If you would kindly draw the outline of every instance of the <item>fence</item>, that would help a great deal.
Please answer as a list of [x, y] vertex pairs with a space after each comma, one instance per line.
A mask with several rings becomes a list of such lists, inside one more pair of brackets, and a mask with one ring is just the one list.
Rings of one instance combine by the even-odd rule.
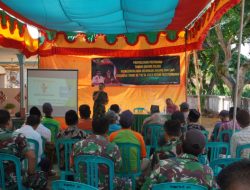
[[[229, 110], [230, 107], [234, 105], [233, 104], [231, 97], [225, 96], [208, 95], [206, 96], [201, 96], [201, 100], [203, 103], [203, 108], [209, 110], [216, 112], [219, 112], [224, 109], [225, 110]], [[250, 98], [242, 98], [241, 101], [241, 105], [237, 107], [240, 107], [244, 109], [247, 109], [250, 113]], [[187, 99], [188, 104], [189, 102], [190, 108], [197, 108], [197, 96], [188, 96]]]

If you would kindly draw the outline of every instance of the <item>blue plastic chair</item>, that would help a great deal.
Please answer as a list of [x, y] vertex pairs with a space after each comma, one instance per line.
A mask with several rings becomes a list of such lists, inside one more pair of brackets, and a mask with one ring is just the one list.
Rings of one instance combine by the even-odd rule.
[[144, 109], [146, 108], [140, 107], [136, 107], [138, 108], [134, 108], [133, 111], [135, 113], [141, 113], [146, 110]]
[[218, 138], [219, 136], [219, 141], [222, 142], [224, 142], [223, 138], [225, 137], [223, 136], [228, 136], [229, 140], [230, 140], [233, 134], [233, 130], [224, 130], [220, 132], [219, 131]]
[[202, 134], [206, 137], [206, 142], [208, 142], [209, 135], [209, 131], [205, 130], [201, 130]]
[[199, 185], [189, 183], [173, 182], [170, 182], [166, 183], [156, 184], [152, 186], [152, 190], [207, 190], [207, 187], [206, 187]]
[[58, 181], [53, 181], [52, 184], [52, 190], [98, 190], [97, 188], [90, 186], [86, 184], [76, 182], [61, 180], [56, 180]]
[[[114, 163], [112, 160], [102, 157], [94, 155], [79, 155], [74, 158], [74, 165], [76, 173], [77, 178], [78, 178], [82, 175], [80, 174], [86, 173], [87, 175], [87, 184], [95, 187], [98, 188], [99, 178], [98, 172], [99, 174], [98, 167], [100, 165], [104, 165], [108, 166], [109, 174], [109, 189], [112, 190], [113, 190], [114, 169]], [[81, 165], [86, 166], [86, 171], [81, 171]]]
[[214, 160], [209, 164], [212, 169], [213, 169], [214, 175], [216, 177], [217, 177], [221, 170], [225, 167], [233, 163], [242, 160], [239, 158], [221, 158], [223, 159], [218, 159]]
[[[121, 154], [122, 160], [122, 166], [120, 170], [118, 175], [127, 178], [131, 178], [132, 182], [132, 188], [135, 189], [135, 181], [136, 177], [141, 175], [141, 155], [140, 146], [136, 144], [128, 143], [116, 143], [118, 146]], [[132, 159], [135, 158], [136, 160], [136, 165], [131, 165], [131, 159]]]
[[41, 123], [51, 131], [51, 142], [54, 143], [55, 143], [55, 142], [57, 138], [58, 130], [59, 130], [57, 125], [47, 122], [42, 121], [44, 122]]
[[4, 153], [0, 153], [0, 178], [1, 176], [0, 183], [0, 189], [4, 190], [8, 190], [6, 188], [5, 179], [4, 162], [6, 161], [14, 163], [16, 172], [15, 171], [16, 177], [18, 190], [26, 190], [29, 188], [23, 187], [22, 183], [21, 172], [21, 163], [19, 158], [13, 155]]
[[[238, 145], [236, 149], [236, 158], [241, 158], [241, 154], [243, 150], [248, 149], [250, 149], [250, 143], [246, 144], [240, 145]], [[249, 154], [249, 159], [250, 157], [250, 152]]]
[[84, 130], [84, 132], [88, 135], [93, 134], [93, 131], [91, 130]]
[[[158, 140], [160, 137], [162, 133], [164, 133], [163, 125], [157, 124], [149, 124], [144, 126], [144, 134], [143, 134], [145, 142], [148, 140], [148, 137], [150, 137], [149, 139], [149, 140], [151, 148], [155, 148], [154, 149], [158, 147]], [[150, 136], [148, 135], [150, 134]]]
[[56, 142], [56, 152], [58, 164], [59, 171], [60, 169], [61, 157], [60, 152], [63, 147], [64, 155], [64, 165], [65, 169], [61, 171], [60, 179], [65, 180], [67, 176], [75, 174], [70, 170], [70, 158], [72, 150], [73, 145], [80, 140], [78, 139], [65, 139], [61, 138], [63, 139], [58, 139]]
[[209, 160], [210, 162], [219, 158], [220, 158], [220, 156], [223, 152], [224, 151], [225, 151], [225, 155], [228, 156], [229, 156], [229, 143], [221, 142], [208, 142], [206, 145], [206, 151], [210, 153]]
[[38, 158], [39, 154], [38, 156], [39, 150], [39, 145], [38, 141], [37, 141], [33, 139], [27, 138], [27, 140], [30, 146], [34, 148], [31, 148], [34, 150], [36, 158], [36, 168], [38, 165]]

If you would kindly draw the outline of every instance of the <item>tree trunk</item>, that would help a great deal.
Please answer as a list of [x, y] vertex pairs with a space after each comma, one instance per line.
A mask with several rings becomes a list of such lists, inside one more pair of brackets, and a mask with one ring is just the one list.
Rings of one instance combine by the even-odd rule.
[[200, 89], [201, 85], [200, 87], [199, 73], [198, 58], [197, 51], [193, 51], [194, 64], [195, 68], [196, 85], [196, 89], [197, 101], [197, 107], [199, 112], [201, 112], [201, 101], [200, 97], [201, 87]]

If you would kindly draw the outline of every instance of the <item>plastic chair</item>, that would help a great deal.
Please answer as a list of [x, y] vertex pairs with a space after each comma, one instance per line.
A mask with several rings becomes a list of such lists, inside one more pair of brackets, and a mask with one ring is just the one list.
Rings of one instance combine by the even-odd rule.
[[93, 131], [89, 130], [84, 130], [84, 132], [88, 135], [93, 134]]
[[[120, 170], [118, 175], [127, 178], [131, 178], [132, 182], [132, 188], [135, 189], [135, 179], [136, 177], [141, 175], [141, 155], [140, 146], [136, 144], [128, 143], [116, 143], [118, 146], [121, 154], [122, 160], [122, 166]], [[135, 158], [136, 160], [136, 165], [131, 164], [131, 159], [132, 159]]]
[[229, 143], [221, 142], [209, 142], [206, 144], [206, 148], [209, 153], [210, 153], [209, 160], [210, 162], [216, 159], [220, 158], [220, 156], [225, 149], [225, 152], [226, 156], [229, 156]]
[[38, 166], [38, 158], [39, 154], [38, 156], [39, 150], [39, 144], [36, 140], [28, 138], [27, 139], [27, 140], [30, 146], [34, 148], [31, 148], [34, 150], [36, 158], [36, 163]]
[[87, 184], [95, 187], [98, 188], [99, 179], [98, 170], [98, 166], [103, 164], [107, 166], [108, 166], [109, 174], [109, 189], [112, 190], [113, 190], [114, 169], [114, 162], [111, 160], [103, 157], [92, 155], [79, 155], [74, 158], [74, 165], [77, 177], [78, 175], [78, 177], [82, 174], [79, 172], [83, 172], [85, 171], [80, 171], [80, 167], [81, 163], [86, 164]]
[[138, 108], [134, 108], [133, 111], [135, 113], [141, 113], [146, 110], [144, 109], [146, 108], [140, 107], [136, 107]]
[[71, 175], [73, 175], [73, 173], [74, 172], [70, 171], [70, 158], [72, 150], [73, 145], [80, 140], [78, 139], [58, 139], [56, 142], [56, 154], [58, 163], [58, 167], [60, 171], [61, 156], [60, 154], [60, 150], [63, 146], [64, 152], [64, 165], [65, 169], [61, 171], [60, 179], [66, 179], [66, 176]]
[[217, 177], [221, 170], [223, 168], [233, 163], [242, 160], [239, 158], [221, 158], [223, 159], [218, 159], [214, 160], [209, 164], [212, 169], [213, 169], [214, 175], [216, 177]]
[[27, 188], [22, 186], [21, 169], [21, 163], [19, 158], [15, 156], [10, 154], [0, 153], [0, 178], [1, 176], [0, 183], [0, 189], [2, 190], [6, 190], [5, 178], [4, 163], [6, 161], [14, 163], [15, 167], [16, 178], [18, 190], [25, 190], [29, 188]]
[[153, 147], [154, 149], [158, 147], [158, 140], [161, 134], [164, 133], [163, 126], [164, 125], [156, 124], [149, 124], [144, 126], [144, 134], [143, 134], [145, 142], [147, 142], [149, 136], [149, 143], [152, 149]]
[[219, 139], [220, 142], [224, 142], [224, 136], [228, 136], [230, 142], [230, 140], [233, 134], [233, 131], [231, 130], [222, 130], [224, 131], [220, 131], [218, 135]]
[[[249, 149], [249, 153], [250, 151], [250, 143], [247, 144], [239, 145], [238, 145], [236, 149], [236, 158], [241, 158], [241, 155], [242, 151], [246, 150], [244, 149]], [[250, 152], [249, 154], [249, 159], [250, 157]]]
[[209, 132], [210, 131], [205, 130], [201, 130], [202, 134], [206, 137], [206, 142], [208, 142]]
[[199, 185], [189, 183], [185, 183], [177, 182], [178, 183], [172, 182], [168, 182], [170, 183], [166, 183], [156, 184], [152, 186], [152, 190], [188, 190], [186, 189], [191, 190], [207, 190], [207, 187], [206, 187]]
[[52, 184], [52, 190], [98, 190], [97, 188], [90, 186], [86, 184], [76, 182], [61, 180], [56, 180], [58, 181], [53, 181]]
[[51, 124], [53, 123], [42, 122], [43, 125], [48, 128], [51, 132], [51, 142], [54, 143], [55, 143], [55, 142], [57, 138], [58, 130], [59, 130], [57, 125]]

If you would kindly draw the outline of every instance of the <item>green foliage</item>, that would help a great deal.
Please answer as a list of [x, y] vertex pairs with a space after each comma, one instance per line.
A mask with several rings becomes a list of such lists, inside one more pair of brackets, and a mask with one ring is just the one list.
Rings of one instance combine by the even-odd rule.
[[7, 103], [4, 107], [4, 109], [9, 110], [10, 109], [14, 109], [15, 107], [15, 105], [11, 103]]
[[243, 90], [242, 97], [250, 98], [250, 85], [246, 85], [244, 89]]
[[[226, 46], [231, 45], [237, 46], [231, 50], [232, 58], [225, 65], [226, 57], [225, 53], [223, 50], [218, 37], [215, 30], [215, 26], [210, 29], [209, 34], [206, 39], [203, 45], [203, 50], [198, 52], [199, 65], [201, 72], [202, 89], [201, 92], [202, 95], [230, 95], [232, 94], [230, 86], [226, 86], [223, 80], [222, 81], [222, 76], [231, 77], [230, 83], [234, 82], [235, 80], [238, 55], [238, 48], [237, 50], [238, 39], [240, 24], [240, 16], [241, 8], [239, 4], [226, 13], [219, 22], [214, 25], [221, 25], [220, 26], [224, 41]], [[195, 71], [193, 61], [191, 57], [190, 62], [188, 77], [188, 94], [196, 94], [195, 75]], [[243, 43], [250, 43], [250, 21], [244, 26], [243, 39]], [[250, 10], [250, 1], [246, 1], [245, 10], [245, 19], [249, 16]], [[246, 84], [250, 79], [250, 69], [245, 76], [239, 76], [244, 78]], [[242, 55], [241, 58], [241, 67], [248, 61], [249, 62], [248, 58]], [[242, 95], [246, 96], [250, 93], [247, 87]]]

